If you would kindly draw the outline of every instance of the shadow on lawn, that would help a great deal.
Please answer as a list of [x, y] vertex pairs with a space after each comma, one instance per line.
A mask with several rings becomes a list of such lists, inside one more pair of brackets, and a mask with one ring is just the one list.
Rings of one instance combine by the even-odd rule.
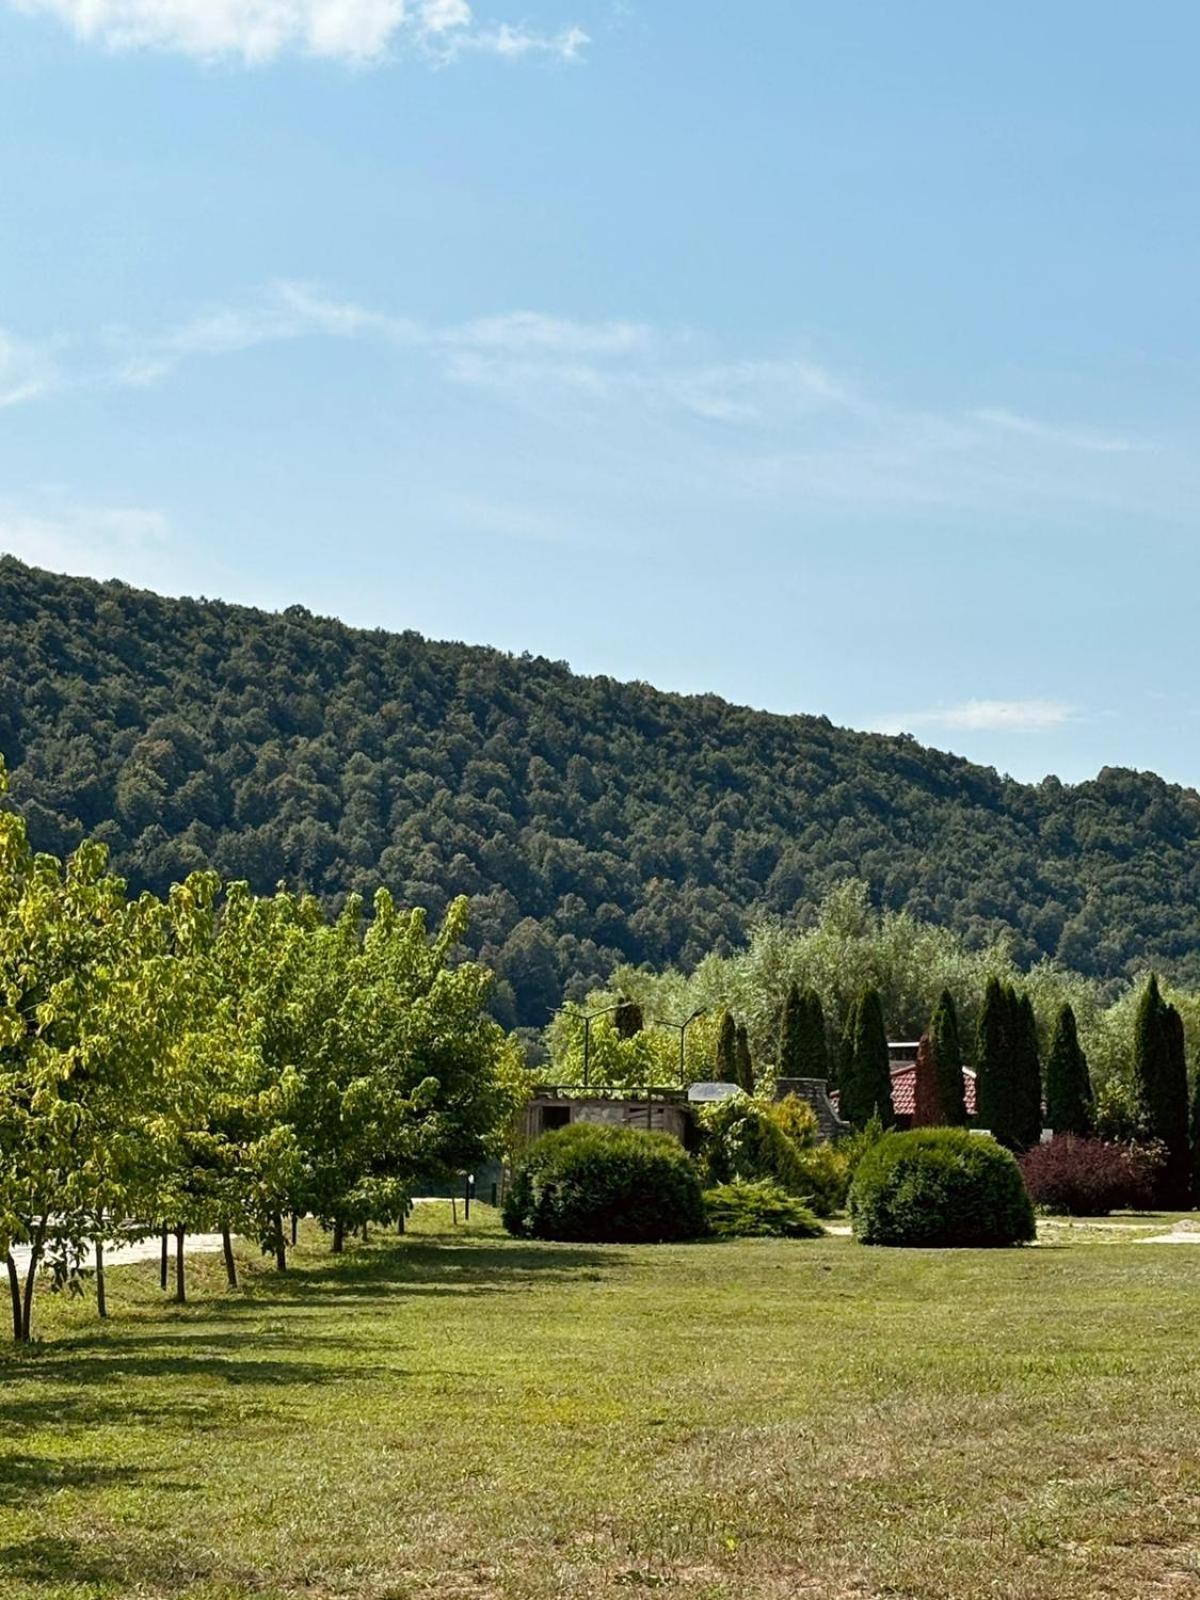
[[[121, 1326], [120, 1321], [18, 1353], [0, 1364], [0, 1429], [12, 1434], [45, 1424], [44, 1385], [52, 1387], [57, 1422], [82, 1427], [111, 1424], [115, 1417], [144, 1424], [183, 1418], [190, 1429], [207, 1431], [221, 1427], [227, 1403], [245, 1414], [247, 1400], [237, 1399], [234, 1391], [365, 1382], [393, 1383], [413, 1376], [406, 1368], [339, 1358], [348, 1350], [345, 1326], [323, 1330], [319, 1321], [332, 1307], [408, 1297], [452, 1299], [524, 1288], [531, 1283], [592, 1281], [622, 1259], [617, 1253], [590, 1248], [483, 1244], [476, 1241], [419, 1243], [411, 1239], [324, 1259], [307, 1256], [284, 1275], [263, 1266], [246, 1273], [242, 1292], [197, 1300], [180, 1310], [165, 1303], [160, 1321]], [[264, 1325], [264, 1312], [306, 1309], [313, 1315]], [[320, 1351], [330, 1354], [327, 1361], [310, 1359]]]
[[[41, 1457], [23, 1452], [0, 1458], [0, 1506], [28, 1506], [37, 1498], [57, 1495], [63, 1491], [126, 1488], [140, 1482], [153, 1480], [155, 1491], [181, 1489], [186, 1486], [163, 1478], [149, 1469], [79, 1461], [56, 1457]], [[0, 1573], [9, 1571], [0, 1555]]]
[[[51, 1594], [100, 1593], [125, 1596], [135, 1585], [139, 1592], [176, 1593], [211, 1576], [212, 1567], [196, 1556], [195, 1550], [157, 1550], [141, 1545], [107, 1545], [94, 1540], [61, 1536], [45, 1536], [0, 1547], [0, 1574]], [[259, 1588], [253, 1574], [247, 1576], [254, 1589]]]
[[219, 1319], [251, 1317], [270, 1307], [288, 1305], [307, 1298], [317, 1305], [414, 1295], [422, 1298], [445, 1297], [456, 1298], [525, 1290], [532, 1281], [540, 1285], [594, 1281], [625, 1258], [615, 1250], [583, 1246], [491, 1245], [475, 1241], [419, 1242], [411, 1238], [342, 1256], [313, 1260], [311, 1256], [281, 1274], [262, 1268], [245, 1280], [243, 1295], [216, 1302], [206, 1308]]

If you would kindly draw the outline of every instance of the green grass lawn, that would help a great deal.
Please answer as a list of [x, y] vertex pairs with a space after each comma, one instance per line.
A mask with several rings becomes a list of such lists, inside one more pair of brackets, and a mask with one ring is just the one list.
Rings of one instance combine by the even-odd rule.
[[112, 1322], [97, 1325], [92, 1303], [42, 1299], [39, 1348], [0, 1359], [0, 1595], [66, 1600], [138, 1596], [479, 1600], [657, 1593], [703, 1600], [877, 1595], [1002, 1600], [1200, 1595], [1200, 1247], [1158, 1247], [1132, 1241], [1167, 1224], [1043, 1227], [1043, 1244], [1021, 1252], [941, 1253], [869, 1251], [841, 1237], [810, 1243], [747, 1242], [658, 1248], [534, 1246], [504, 1240], [490, 1213], [451, 1234], [440, 1209], [422, 1208], [407, 1240], [378, 1239], [332, 1261], [314, 1230], [286, 1279], [249, 1260], [244, 1290], [225, 1293], [218, 1259], [192, 1263], [193, 1306], [164, 1304], [151, 1266], [111, 1273]]

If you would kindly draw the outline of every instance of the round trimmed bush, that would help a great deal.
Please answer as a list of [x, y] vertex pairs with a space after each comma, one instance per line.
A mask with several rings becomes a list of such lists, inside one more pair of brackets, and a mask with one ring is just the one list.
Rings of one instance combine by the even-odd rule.
[[627, 1243], [690, 1239], [706, 1233], [707, 1225], [697, 1169], [680, 1144], [669, 1135], [595, 1124], [578, 1123], [540, 1136], [517, 1163], [502, 1212], [507, 1230], [519, 1236], [566, 1241]]
[[959, 1128], [943, 1127], [888, 1133], [866, 1152], [858, 1166], [848, 1197], [854, 1236], [864, 1244], [918, 1247], [1001, 1247], [1032, 1241], [1036, 1233], [1033, 1208], [1015, 1158], [994, 1140]]
[[710, 1231], [718, 1238], [763, 1237], [813, 1238], [823, 1235], [824, 1231], [818, 1219], [807, 1205], [770, 1180], [750, 1181], [737, 1179], [704, 1192], [704, 1203]]

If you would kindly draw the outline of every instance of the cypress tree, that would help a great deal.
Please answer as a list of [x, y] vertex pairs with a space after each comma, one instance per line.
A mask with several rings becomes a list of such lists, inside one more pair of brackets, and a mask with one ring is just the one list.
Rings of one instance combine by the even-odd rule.
[[926, 1034], [920, 1039], [914, 1065], [914, 1102], [913, 1127], [928, 1127], [942, 1125], [943, 1121], [935, 1061], [930, 1036]]
[[844, 1020], [842, 1032], [837, 1051], [836, 1066], [836, 1082], [839, 1087], [849, 1083], [853, 1075], [854, 1051], [854, 1040], [859, 1002], [857, 997], [851, 1004]]
[[944, 989], [931, 1019], [929, 1034], [941, 1121], [950, 1126], [965, 1126], [967, 1122], [962, 1053], [955, 1003], [949, 991]]
[[755, 1091], [755, 1075], [746, 1026], [737, 1024], [735, 1036], [735, 1080], [746, 1094], [753, 1095]]
[[716, 1046], [715, 1067], [716, 1082], [737, 1083], [737, 1053], [736, 1024], [730, 1012], [726, 1010], [722, 1015]]
[[1092, 1130], [1094, 1101], [1086, 1057], [1079, 1043], [1075, 1016], [1070, 1004], [1064, 1004], [1058, 1015], [1046, 1066], [1045, 1082], [1047, 1123], [1055, 1135], [1066, 1134], [1086, 1137]]
[[988, 980], [978, 1025], [976, 1055], [977, 1115], [979, 1125], [990, 1132], [1001, 1143], [1012, 1149], [1016, 1144], [1015, 1129], [1016, 1119], [1012, 1065], [1012, 991], [1005, 988], [995, 976]]
[[880, 996], [874, 988], [866, 987], [855, 1005], [853, 1043], [848, 1082], [842, 1083], [840, 1104], [841, 1116], [861, 1128], [876, 1114], [886, 1128], [894, 1126], [895, 1118], [891, 1095], [891, 1081], [886, 1029]]
[[1028, 1149], [1040, 1142], [1043, 1118], [1041, 1069], [1036, 1020], [1028, 992], [1018, 996], [1012, 993], [1012, 1007], [1014, 1105], [1015, 1113], [1014, 1134], [1019, 1149]]
[[1167, 1147], [1168, 1159], [1163, 1178], [1164, 1203], [1180, 1209], [1190, 1205], [1192, 1184], [1185, 1032], [1181, 1015], [1172, 1004], [1164, 1005], [1163, 1021], [1166, 1044], [1164, 1054], [1165, 1076], [1159, 1095], [1160, 1119], [1156, 1134]]
[[800, 1064], [803, 1002], [798, 985], [794, 981], [788, 988], [781, 1017], [778, 1056], [778, 1072], [780, 1077], [797, 1077], [803, 1075]]
[[1192, 1195], [1192, 1205], [1200, 1207], [1200, 1070], [1196, 1073], [1191, 1114]]
[[1134, 1031], [1133, 1076], [1135, 1089], [1148, 1126], [1153, 1133], [1155, 1125], [1153, 1109], [1157, 1086], [1163, 1075], [1163, 1060], [1165, 1045], [1162, 1023], [1163, 1005], [1156, 976], [1152, 972], [1137, 1006]]
[[800, 1023], [800, 1047], [798, 1055], [798, 1076], [827, 1080], [830, 1074], [830, 1063], [823, 1008], [820, 996], [815, 989], [809, 987], [801, 998]]
[[1156, 977], [1152, 973], [1139, 1003], [1135, 1024], [1134, 1053], [1134, 1081], [1151, 1135], [1167, 1148], [1167, 1164], [1160, 1180], [1158, 1199], [1161, 1204], [1182, 1207], [1189, 1202], [1191, 1187], [1185, 1040], [1182, 1020], [1175, 1008], [1162, 1000]]

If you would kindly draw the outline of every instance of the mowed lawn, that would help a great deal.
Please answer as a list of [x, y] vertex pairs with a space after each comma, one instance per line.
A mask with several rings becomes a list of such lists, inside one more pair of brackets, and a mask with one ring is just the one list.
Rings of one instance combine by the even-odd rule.
[[812, 1243], [749, 1242], [654, 1248], [535, 1246], [505, 1241], [490, 1212], [451, 1233], [440, 1208], [422, 1208], [407, 1240], [378, 1237], [334, 1262], [313, 1229], [286, 1279], [248, 1258], [245, 1290], [225, 1294], [218, 1260], [192, 1263], [193, 1305], [178, 1310], [163, 1301], [151, 1266], [111, 1274], [112, 1322], [96, 1324], [93, 1303], [42, 1299], [40, 1348], [0, 1359], [0, 1594], [47, 1600], [140, 1596], [482, 1600], [651, 1593], [729, 1600], [782, 1596], [1120, 1597], [1200, 1595], [1200, 1247], [1136, 1244], [1137, 1230], [1044, 1228], [1044, 1244], [1018, 1252], [940, 1253], [870, 1251], [838, 1236]]

